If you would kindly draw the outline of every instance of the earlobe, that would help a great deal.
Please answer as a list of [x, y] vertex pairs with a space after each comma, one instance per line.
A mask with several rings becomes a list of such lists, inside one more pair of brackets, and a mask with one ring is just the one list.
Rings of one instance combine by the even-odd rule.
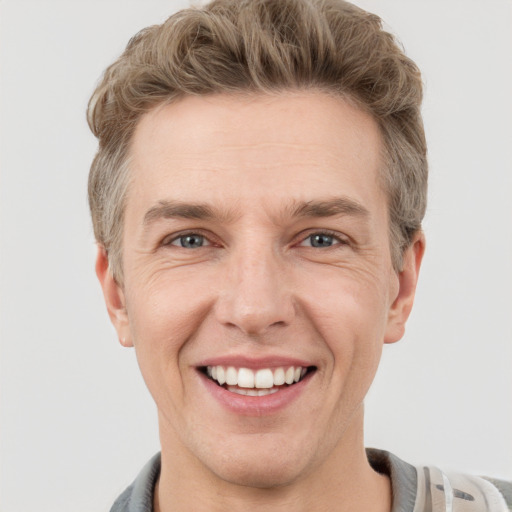
[[117, 283], [110, 269], [107, 252], [100, 244], [98, 248], [95, 267], [96, 273], [102, 289], [108, 313], [111, 321], [118, 335], [120, 343], [126, 347], [134, 346], [131, 341], [128, 318], [126, 308], [124, 293], [121, 285]]
[[425, 238], [423, 232], [419, 231], [415, 236], [411, 244], [406, 250], [403, 256], [403, 268], [398, 274], [399, 289], [396, 297], [390, 308], [386, 333], [384, 339], [384, 343], [393, 343], [400, 340], [403, 336], [405, 331], [405, 325], [413, 306], [416, 288], [418, 280], [420, 268], [425, 249]]

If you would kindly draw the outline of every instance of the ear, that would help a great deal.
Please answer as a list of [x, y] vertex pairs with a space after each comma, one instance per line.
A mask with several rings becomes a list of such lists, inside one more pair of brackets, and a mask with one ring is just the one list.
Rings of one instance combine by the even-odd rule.
[[405, 325], [413, 306], [415, 293], [418, 280], [420, 267], [425, 250], [425, 238], [423, 232], [419, 231], [415, 236], [412, 243], [406, 250], [403, 256], [403, 269], [397, 274], [399, 287], [397, 295], [392, 304], [388, 316], [388, 322], [386, 332], [384, 339], [384, 343], [393, 343], [400, 340], [403, 336], [405, 332]]
[[126, 308], [125, 298], [122, 286], [117, 283], [110, 269], [106, 250], [102, 246], [98, 245], [95, 269], [99, 281], [102, 288], [107, 309], [111, 322], [116, 330], [121, 344], [126, 347], [133, 346], [130, 335], [129, 323]]

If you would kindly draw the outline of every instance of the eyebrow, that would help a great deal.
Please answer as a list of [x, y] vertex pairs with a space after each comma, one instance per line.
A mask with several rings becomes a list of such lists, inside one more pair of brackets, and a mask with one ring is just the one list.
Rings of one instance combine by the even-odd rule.
[[163, 218], [168, 219], [176, 218], [202, 220], [207, 220], [221, 217], [226, 220], [232, 216], [228, 214], [219, 215], [210, 205], [203, 203], [188, 203], [171, 200], [160, 200], [158, 204], [150, 208], [145, 214], [143, 223], [146, 225]]
[[[160, 219], [171, 219], [175, 218], [199, 220], [208, 220], [217, 219], [226, 222], [232, 221], [237, 215], [233, 212], [219, 210], [205, 203], [190, 203], [172, 200], [160, 200], [157, 204], [149, 209], [146, 213], [143, 222], [145, 226]], [[284, 209], [285, 215], [293, 218], [328, 217], [343, 215], [359, 217], [364, 218], [369, 216], [369, 211], [359, 203], [347, 197], [338, 197], [328, 200], [314, 200], [302, 202], [295, 201], [288, 207]]]
[[345, 215], [365, 218], [369, 216], [370, 214], [369, 210], [359, 203], [347, 197], [339, 197], [328, 200], [320, 201], [314, 200], [300, 203], [291, 207], [291, 215], [294, 217], [328, 217], [341, 215]]

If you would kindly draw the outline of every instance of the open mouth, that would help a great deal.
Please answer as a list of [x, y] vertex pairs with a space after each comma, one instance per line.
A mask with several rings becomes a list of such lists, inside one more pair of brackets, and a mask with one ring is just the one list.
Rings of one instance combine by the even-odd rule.
[[238, 368], [231, 366], [226, 367], [218, 365], [202, 367], [200, 369], [207, 377], [221, 387], [231, 392], [248, 396], [264, 396], [275, 393], [283, 389], [294, 385], [301, 381], [316, 370], [315, 366], [304, 367], [300, 366], [294, 366], [271, 368], [263, 368], [256, 370], [242, 367]]

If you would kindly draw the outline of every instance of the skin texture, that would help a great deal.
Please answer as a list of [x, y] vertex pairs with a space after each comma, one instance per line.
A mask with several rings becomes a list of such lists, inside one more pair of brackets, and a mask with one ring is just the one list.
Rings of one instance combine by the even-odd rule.
[[[162, 451], [162, 469], [155, 502], [155, 510], [252, 510], [316, 510], [391, 510], [389, 480], [373, 471], [365, 458], [363, 438], [363, 400], [374, 377], [384, 344], [400, 340], [412, 303], [425, 242], [420, 232], [405, 254], [403, 271], [395, 273], [391, 261], [386, 197], [379, 182], [381, 138], [373, 118], [340, 99], [313, 91], [276, 95], [187, 97], [176, 103], [156, 108], [141, 119], [131, 144], [132, 180], [128, 193], [123, 239], [124, 284], [120, 287], [110, 275], [106, 253], [100, 248], [96, 267], [111, 318], [123, 345], [134, 346], [142, 373], [158, 408]], [[274, 410], [243, 415], [223, 406], [207, 389], [198, 367], [203, 361], [229, 357], [299, 359], [317, 368], [293, 400]], [[183, 235], [193, 233], [200, 247], [182, 247]], [[311, 234], [327, 235], [327, 246], [313, 247]], [[335, 199], [343, 208], [326, 209], [325, 204]]]

